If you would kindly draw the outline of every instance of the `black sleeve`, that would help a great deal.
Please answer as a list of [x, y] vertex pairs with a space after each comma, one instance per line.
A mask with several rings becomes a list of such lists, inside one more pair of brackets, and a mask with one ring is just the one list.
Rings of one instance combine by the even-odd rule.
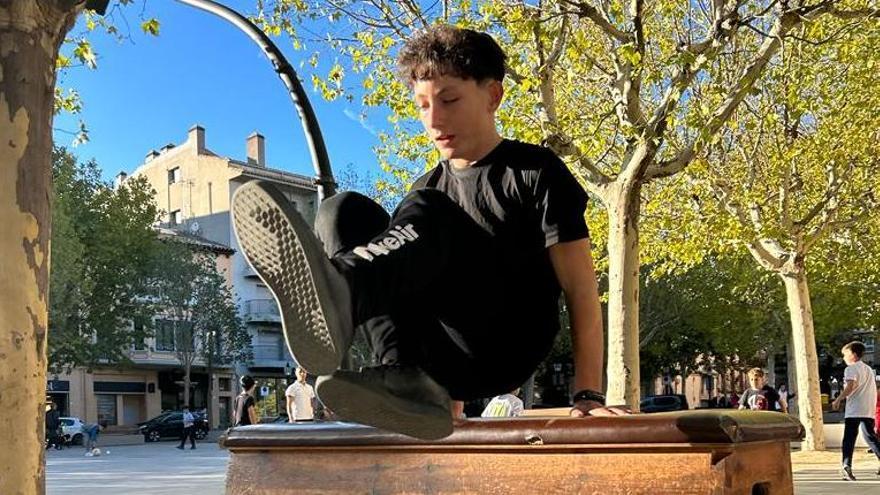
[[544, 236], [545, 244], [547, 248], [558, 243], [588, 238], [589, 232], [584, 217], [587, 200], [587, 194], [562, 161], [548, 150], [544, 161], [544, 165], [538, 172], [535, 187], [535, 200], [539, 218]]

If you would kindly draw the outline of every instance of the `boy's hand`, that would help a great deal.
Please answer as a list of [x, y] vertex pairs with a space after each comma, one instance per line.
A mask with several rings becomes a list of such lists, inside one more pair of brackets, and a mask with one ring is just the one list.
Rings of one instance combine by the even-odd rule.
[[603, 406], [600, 402], [585, 400], [580, 400], [575, 403], [570, 411], [570, 417], [576, 417], [599, 416], [615, 416], [632, 414], [631, 410], [625, 406]]
[[838, 398], [833, 401], [832, 404], [832, 408], [834, 411], [838, 411], [840, 408], [841, 401], [839, 396]]

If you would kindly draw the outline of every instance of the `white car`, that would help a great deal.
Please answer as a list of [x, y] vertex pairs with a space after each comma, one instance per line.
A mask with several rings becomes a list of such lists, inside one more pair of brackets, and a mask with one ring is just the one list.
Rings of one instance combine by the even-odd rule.
[[75, 445], [81, 445], [83, 440], [82, 428], [84, 424], [78, 417], [61, 417], [62, 430], [62, 434], [65, 438], [65, 442]]

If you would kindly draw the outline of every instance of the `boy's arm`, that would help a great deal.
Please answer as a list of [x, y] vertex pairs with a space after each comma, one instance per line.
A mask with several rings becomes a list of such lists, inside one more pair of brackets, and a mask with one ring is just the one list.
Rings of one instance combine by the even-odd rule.
[[295, 421], [295, 404], [294, 399], [292, 395], [286, 395], [286, 406], [288, 417], [288, 422], [291, 423]]
[[850, 395], [851, 395], [855, 388], [857, 383], [855, 376], [850, 378], [844, 377], [845, 382], [844, 388], [832, 404], [832, 408], [835, 410], [839, 409], [840, 404], [842, 400], [846, 399]]
[[[558, 281], [564, 293], [570, 316], [573, 354], [575, 369], [575, 391], [588, 389], [602, 392], [602, 378], [604, 363], [604, 345], [603, 328], [597, 281], [591, 253], [591, 247], [589, 238], [579, 240], [555, 244], [549, 248], [549, 255]], [[591, 401], [579, 401], [572, 410], [572, 416], [626, 414], [625, 409], [617, 407], [603, 407], [599, 403]]]

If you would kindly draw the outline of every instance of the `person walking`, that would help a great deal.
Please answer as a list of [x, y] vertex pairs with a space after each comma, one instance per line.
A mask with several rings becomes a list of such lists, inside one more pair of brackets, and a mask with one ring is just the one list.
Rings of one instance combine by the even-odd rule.
[[864, 363], [861, 359], [865, 351], [865, 345], [860, 342], [854, 341], [843, 346], [841, 352], [847, 366], [844, 372], [844, 387], [832, 404], [834, 411], [839, 410], [842, 401], [846, 400], [844, 416], [845, 423], [842, 444], [842, 459], [841, 474], [843, 479], [849, 481], [856, 481], [852, 471], [852, 459], [857, 437], [860, 430], [866, 443], [880, 461], [880, 444], [874, 430], [874, 417], [877, 400], [876, 375], [872, 367]]
[[240, 384], [242, 388], [242, 392], [235, 398], [235, 409], [234, 426], [244, 426], [258, 423], [257, 414], [255, 408], [255, 400], [253, 396], [256, 384], [256, 382], [250, 375], [243, 375], [240, 379]]
[[62, 449], [61, 435], [59, 433], [61, 426], [60, 413], [55, 402], [51, 402], [49, 408], [46, 412], [45, 422], [47, 443], [47, 448]]
[[180, 444], [176, 447], [181, 450], [184, 450], [187, 438], [189, 438], [191, 446], [190, 449], [192, 450], [196, 449], [195, 438], [195, 419], [188, 405], [185, 405], [183, 409], [183, 415], [182, 419], [183, 423], [183, 430]]
[[288, 421], [292, 423], [300, 421], [314, 421], [314, 411], [315, 393], [312, 386], [307, 383], [307, 371], [302, 366], [298, 366], [295, 371], [297, 380], [286, 389], [286, 406], [288, 417]]

